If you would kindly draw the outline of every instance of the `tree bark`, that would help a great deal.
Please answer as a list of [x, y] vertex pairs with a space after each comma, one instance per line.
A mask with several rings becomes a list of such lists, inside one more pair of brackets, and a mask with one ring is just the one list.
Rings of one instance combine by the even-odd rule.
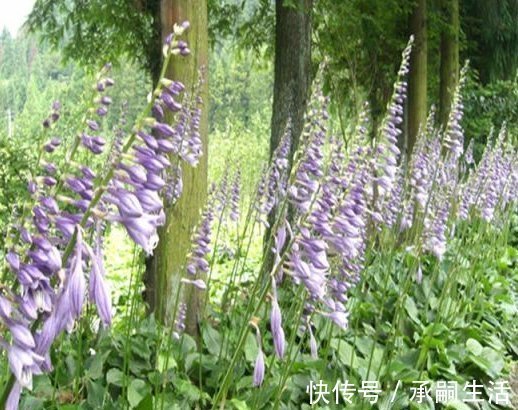
[[311, 16], [312, 0], [298, 0], [290, 2], [296, 6], [285, 6], [286, 0], [276, 0], [275, 56], [274, 83], [273, 105], [271, 123], [270, 158], [278, 146], [289, 118], [291, 117], [292, 133], [291, 156], [296, 151], [304, 123], [304, 116], [309, 96], [311, 80], [310, 66], [311, 62]]
[[439, 122], [442, 127], [446, 127], [451, 107], [452, 98], [458, 81], [459, 71], [459, 4], [458, 0], [443, 0], [442, 6], [444, 18], [446, 25], [441, 33], [440, 54], [440, 74], [439, 107]]
[[[298, 147], [304, 124], [304, 116], [309, 97], [311, 81], [311, 24], [312, 0], [296, 0], [287, 5], [285, 0], [276, 0], [276, 7], [274, 86], [271, 126], [270, 147], [270, 159], [280, 142], [289, 119], [291, 119], [291, 142], [289, 162], [289, 169], [291, 169], [294, 154]], [[274, 208], [269, 216], [270, 226], [275, 219], [276, 210]], [[268, 241], [270, 236], [269, 228], [265, 234], [265, 245]], [[267, 267], [272, 253], [266, 250]]]
[[[145, 298], [150, 310], [155, 312], [156, 318], [163, 323], [170, 323], [175, 306], [177, 291], [185, 269], [186, 257], [191, 247], [191, 235], [198, 222], [202, 209], [206, 202], [207, 192], [208, 118], [208, 83], [206, 77], [201, 90], [203, 105], [199, 131], [203, 142], [203, 155], [196, 168], [182, 164], [183, 184], [183, 191], [179, 200], [166, 210], [166, 224], [159, 229], [159, 243], [152, 257], [147, 260], [146, 267], [145, 281], [146, 287]], [[191, 26], [186, 37], [192, 54], [187, 57], [173, 57], [166, 74], [167, 78], [182, 81], [186, 88], [185, 93], [191, 95], [198, 80], [198, 72], [201, 67], [207, 68], [208, 44], [207, 5], [206, 0], [161, 0], [160, 10], [161, 32], [162, 40], [172, 31], [174, 23], [189, 21]], [[203, 301], [202, 295], [192, 287], [185, 287], [179, 299], [187, 304], [186, 332], [192, 335], [198, 335], [199, 304]]]
[[409, 26], [411, 35], [414, 35], [414, 44], [410, 59], [410, 70], [408, 84], [408, 128], [406, 146], [407, 157], [409, 159], [416, 141], [420, 127], [424, 126], [426, 122], [427, 112], [427, 16], [427, 5], [426, 0], [417, 0], [416, 5], [410, 17]]

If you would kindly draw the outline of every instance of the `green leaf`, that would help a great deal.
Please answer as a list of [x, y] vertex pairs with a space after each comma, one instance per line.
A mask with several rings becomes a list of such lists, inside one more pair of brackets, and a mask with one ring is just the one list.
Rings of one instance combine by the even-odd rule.
[[233, 409], [238, 410], [249, 410], [250, 408], [246, 403], [246, 402], [233, 398], [235, 399], [230, 400], [230, 402], [229, 402]]
[[22, 398], [19, 409], [43, 410], [45, 407], [45, 403], [42, 399], [35, 397], [31, 396], [27, 396], [27, 397]]
[[454, 400], [449, 402], [448, 402], [446, 406], [446, 409], [461, 410], [472, 410], [472, 408], [463, 402], [459, 400]]
[[349, 366], [352, 362], [357, 364], [357, 357], [353, 347], [347, 342], [343, 340], [338, 339], [334, 338], [336, 339], [332, 339], [330, 344], [332, 348], [336, 350], [339, 358], [342, 364]]
[[150, 392], [150, 388], [143, 380], [139, 379], [133, 379], [128, 388], [127, 397], [129, 403], [132, 408], [136, 407]]
[[407, 296], [405, 302], [405, 309], [412, 320], [417, 323], [421, 323], [419, 319], [419, 313], [416, 305], [414, 299], [409, 296]]
[[152, 394], [149, 394], [145, 396], [136, 408], [136, 410], [153, 410], [153, 398]]
[[190, 353], [196, 351], [197, 346], [196, 342], [192, 337], [187, 334], [184, 333], [182, 336], [181, 347], [182, 345], [182, 352], [183, 354]]
[[121, 387], [122, 385], [123, 378], [123, 374], [120, 370], [116, 368], [112, 368], [107, 372], [106, 376], [106, 380], [108, 384], [112, 384]]
[[48, 398], [52, 397], [54, 391], [54, 387], [51, 382], [47, 375], [41, 375], [34, 378], [33, 394], [39, 397], [43, 397]]
[[488, 347], [484, 347], [481, 352], [479, 356], [471, 355], [469, 356], [470, 360], [482, 370], [489, 376], [493, 378], [501, 377], [501, 372], [505, 364], [503, 356], [498, 352]]
[[411, 382], [415, 380], [419, 377], [419, 372], [413, 367], [406, 364], [401, 361], [396, 360], [391, 363], [389, 368], [387, 369], [387, 373], [395, 380], [400, 380], [403, 382]]
[[88, 358], [86, 362], [86, 366], [87, 370], [86, 375], [89, 378], [94, 380], [103, 377], [103, 368], [104, 362], [109, 352], [107, 352], [103, 354], [97, 354]]
[[177, 389], [179, 394], [184, 397], [190, 402], [199, 401], [202, 396], [200, 389], [189, 381], [181, 379], [177, 379], [174, 384]]
[[255, 362], [258, 353], [258, 349], [257, 342], [255, 338], [252, 333], [248, 333], [247, 337], [245, 341], [244, 349], [245, 357], [248, 362]]
[[192, 367], [194, 363], [200, 362], [199, 361], [200, 357], [199, 353], [191, 353], [187, 355], [186, 354], [184, 361], [185, 370], [188, 372]]
[[209, 326], [204, 328], [202, 337], [205, 345], [210, 353], [211, 354], [216, 356], [219, 355], [221, 344], [221, 335], [213, 328]]
[[467, 350], [476, 356], [478, 356], [482, 353], [483, 347], [477, 340], [471, 338], [467, 340], [466, 345]]
[[87, 394], [88, 392], [87, 400], [88, 404], [94, 408], [103, 408], [104, 396], [106, 389], [102, 385], [91, 380], [87, 381]]
[[131, 345], [131, 349], [134, 354], [139, 357], [147, 361], [149, 358], [151, 354], [151, 352], [149, 344], [147, 340], [138, 338], [134, 338], [132, 341]]
[[157, 360], [157, 370], [161, 372], [164, 372], [170, 369], [174, 369], [177, 368], [177, 363], [175, 359], [173, 354], [166, 355], [164, 352], [161, 352], [158, 357]]

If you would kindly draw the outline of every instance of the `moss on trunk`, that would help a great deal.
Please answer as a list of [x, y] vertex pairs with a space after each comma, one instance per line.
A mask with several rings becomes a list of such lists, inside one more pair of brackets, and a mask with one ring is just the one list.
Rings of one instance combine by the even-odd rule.
[[408, 82], [408, 128], [406, 145], [407, 159], [411, 155], [413, 147], [416, 141], [420, 127], [426, 123], [427, 109], [427, 8], [426, 0], [417, 0], [416, 5], [410, 17], [409, 26], [411, 35], [414, 35], [414, 45], [410, 59], [410, 70]]
[[[191, 235], [199, 220], [207, 195], [208, 116], [208, 82], [206, 78], [201, 91], [204, 104], [200, 125], [200, 132], [203, 143], [203, 156], [195, 169], [187, 165], [182, 166], [183, 176], [183, 192], [179, 200], [166, 210], [166, 223], [159, 231], [160, 241], [152, 257], [147, 261], [145, 283], [146, 281], [146, 301], [158, 320], [164, 323], [169, 323], [172, 317], [178, 287], [185, 270], [186, 257], [191, 247]], [[174, 57], [167, 71], [168, 78], [182, 81], [186, 87], [186, 93], [191, 94], [198, 80], [199, 67], [207, 67], [208, 42], [207, 19], [207, 0], [162, 0], [160, 9], [161, 33], [163, 38], [172, 31], [174, 23], [189, 21], [191, 26], [187, 34], [187, 40], [192, 53], [188, 58]], [[180, 296], [181, 300], [187, 304], [186, 331], [192, 335], [197, 335], [200, 304], [203, 299], [199, 291], [189, 287]]]

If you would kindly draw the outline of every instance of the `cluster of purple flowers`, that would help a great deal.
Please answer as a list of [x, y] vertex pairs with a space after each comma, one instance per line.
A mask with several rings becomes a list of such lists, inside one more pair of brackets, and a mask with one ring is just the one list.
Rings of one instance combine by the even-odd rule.
[[[340, 140], [327, 134], [327, 101], [320, 92], [318, 81], [306, 115], [306, 124], [290, 175], [285, 175], [286, 189], [278, 189], [282, 171], [289, 168], [284, 162], [288, 151], [283, 140], [275, 152], [269, 170], [265, 173], [273, 182], [263, 177], [259, 186], [259, 197], [283, 210], [276, 215], [271, 250], [275, 256], [271, 273], [271, 295], [270, 328], [276, 355], [282, 359], [285, 348], [285, 335], [276, 287], [284, 286], [286, 276], [305, 288], [307, 294], [301, 328], [308, 333], [311, 352], [316, 356], [317, 344], [311, 325], [311, 314], [319, 314], [344, 329], [348, 326], [347, 291], [358, 282], [364, 265], [364, 255], [369, 242], [377, 240], [379, 231], [392, 229], [395, 235], [414, 226], [420, 237], [415, 252], [428, 252], [440, 260], [445, 257], [448, 239], [454, 230], [456, 216], [466, 220], [470, 209], [488, 222], [494, 220], [495, 214], [517, 200], [516, 187], [518, 179], [517, 152], [506, 141], [505, 126], [494, 144], [489, 144], [479, 164], [474, 168], [472, 142], [464, 155], [464, 136], [461, 125], [463, 107], [460, 93], [466, 73], [464, 68], [454, 99], [447, 127], [443, 130], [435, 128], [433, 110], [414, 148], [410, 161], [399, 161], [400, 154], [397, 144], [400, 135], [406, 91], [405, 75], [408, 71], [412, 39], [404, 52], [399, 76], [381, 131], [381, 138], [372, 146], [366, 143], [367, 125], [366, 114], [362, 115], [356, 131], [356, 144], [351, 146], [347, 158]], [[258, 357], [254, 377], [255, 384], [259, 385], [264, 375], [264, 361], [261, 351]], [[272, 208], [260, 204], [255, 206], [259, 215]], [[295, 210], [291, 217], [282, 202], [287, 201]], [[422, 270], [419, 264], [416, 281], [422, 281]]]
[[493, 222], [497, 209], [504, 209], [510, 204], [516, 201], [518, 197], [516, 188], [518, 180], [518, 174], [517, 163], [518, 153], [507, 141], [507, 130], [504, 123], [495, 142], [490, 138], [482, 157], [476, 168], [471, 171], [466, 179], [461, 185], [458, 195], [459, 206], [458, 215], [460, 219], [468, 219], [470, 211], [488, 222]]
[[468, 66], [466, 64], [461, 71], [456, 90], [454, 94], [448, 121], [444, 134], [443, 145], [451, 156], [457, 160], [464, 153], [464, 134], [460, 123], [463, 115], [463, 106], [461, 90], [465, 83]]
[[205, 208], [202, 214], [200, 223], [193, 237], [193, 247], [187, 262], [186, 269], [187, 273], [194, 279], [184, 279], [184, 283], [191, 283], [203, 291], [207, 286], [201, 277], [209, 272], [210, 265], [207, 258], [210, 253], [211, 249], [210, 247], [212, 223], [214, 218], [214, 213], [210, 202]]
[[288, 122], [280, 142], [273, 154], [271, 159], [271, 163], [267, 171], [262, 173], [254, 206], [257, 213], [257, 220], [266, 227], [269, 227], [268, 217], [274, 208], [283, 201], [286, 195], [286, 190], [288, 174], [289, 158], [291, 143], [291, 122]]
[[[29, 182], [28, 189], [34, 201], [30, 214], [23, 215], [10, 242], [10, 248], [6, 255], [7, 264], [17, 281], [12, 289], [2, 288], [0, 295], [0, 322], [9, 330], [10, 338], [0, 338], [0, 345], [7, 350], [11, 370], [16, 380], [9, 396], [7, 408], [16, 409], [22, 388], [32, 388], [32, 375], [52, 370], [49, 350], [57, 336], [65, 330], [71, 331], [83, 310], [87, 296], [96, 307], [103, 326], [110, 326], [112, 319], [110, 292], [106, 284], [101, 241], [103, 227], [106, 222], [116, 222], [124, 226], [132, 240], [148, 254], [152, 253], [158, 241], [157, 228], [165, 222], [162, 197], [166, 195], [165, 189], [170, 169], [177, 173], [179, 169], [172, 166], [169, 158], [176, 157], [195, 167], [202, 153], [199, 130], [201, 98], [196, 97], [194, 104], [184, 106], [181, 101], [184, 86], [179, 82], [163, 79], [154, 94], [158, 97], [152, 102], [153, 118], [138, 120], [134, 132], [109, 155], [107, 166], [98, 174], [90, 166], [74, 163], [74, 154], [82, 147], [87, 154], [100, 155], [107, 143], [102, 134], [102, 120], [113, 102], [106, 92], [115, 82], [107, 76], [111, 67], [106, 64], [96, 81], [91, 116], [85, 120], [85, 130], [79, 133], [66, 156], [66, 162], [60, 170], [48, 157], [61, 146], [61, 138], [51, 137], [43, 146], [41, 160], [38, 166], [42, 173]], [[174, 54], [187, 55], [189, 51], [187, 44], [178, 38], [189, 25], [175, 26], [175, 32], [168, 38], [164, 47], [165, 58]], [[42, 123], [46, 133], [50, 133], [59, 117], [60, 104], [54, 102], [50, 116]], [[175, 116], [175, 125], [171, 126], [163, 120]], [[177, 184], [174, 194], [177, 198], [181, 192]], [[196, 243], [201, 247], [206, 245], [200, 238]], [[201, 287], [205, 284], [193, 280], [194, 285]], [[92, 246], [86, 241], [94, 237]]]
[[400, 151], [397, 145], [398, 137], [402, 134], [401, 125], [403, 123], [404, 103], [406, 99], [407, 91], [407, 84], [405, 77], [409, 70], [410, 55], [413, 42], [413, 36], [402, 54], [402, 62], [398, 74], [398, 79], [395, 84], [392, 99], [388, 107], [386, 116], [382, 126], [381, 135], [381, 139], [376, 147], [375, 156], [376, 179], [375, 184], [378, 198], [377, 202], [382, 203], [382, 199], [391, 192], [392, 186], [395, 182], [396, 178], [398, 160], [400, 155]]
[[229, 216], [231, 221], [236, 222], [239, 220], [240, 212], [240, 199], [241, 173], [239, 169], [235, 173], [234, 179], [231, 187], [230, 194], [230, 212]]

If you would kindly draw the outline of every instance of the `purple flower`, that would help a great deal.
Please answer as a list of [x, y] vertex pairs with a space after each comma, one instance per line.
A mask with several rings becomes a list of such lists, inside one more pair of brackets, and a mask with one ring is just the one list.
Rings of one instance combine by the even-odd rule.
[[157, 227], [159, 226], [159, 215], [154, 215], [144, 214], [139, 217], [132, 217], [118, 216], [112, 217], [112, 220], [120, 222], [126, 229], [129, 235], [135, 243], [139, 245], [148, 255], [152, 255], [154, 250], [158, 243]]
[[21, 396], [22, 386], [19, 382], [15, 382], [8, 397], [7, 401], [5, 405], [5, 410], [18, 410], [19, 401]]
[[471, 139], [465, 152], [464, 157], [465, 162], [469, 165], [474, 164], [473, 151], [474, 143], [474, 139]]
[[191, 275], [195, 275], [199, 273], [207, 273], [209, 269], [209, 264], [206, 260], [206, 258], [210, 252], [210, 247], [211, 225], [214, 217], [212, 209], [210, 206], [206, 206], [202, 214], [200, 223], [194, 234], [192, 241], [194, 245], [187, 263], [187, 270]]
[[449, 154], [456, 160], [462, 155], [464, 147], [464, 134], [460, 123], [463, 115], [463, 108], [461, 91], [466, 81], [467, 65], [465, 65], [461, 71], [458, 84], [453, 97], [453, 100], [448, 120], [444, 134], [444, 139], [443, 146], [447, 149]]
[[[394, 86], [393, 96], [388, 108], [387, 113], [382, 126], [381, 139], [378, 144], [375, 151], [376, 185], [376, 189], [378, 193], [378, 201], [382, 203], [387, 195], [391, 192], [397, 171], [397, 163], [400, 153], [397, 144], [398, 137], [402, 132], [400, 126], [403, 121], [403, 107], [407, 94], [407, 83], [403, 79], [408, 72], [410, 54], [413, 42], [413, 36], [402, 54], [402, 60], [398, 75], [398, 79]], [[378, 211], [383, 208], [383, 204], [377, 204]]]
[[265, 373], [265, 368], [264, 355], [262, 350], [260, 346], [259, 349], [257, 357], [255, 363], [253, 377], [253, 384], [256, 388], [257, 387], [261, 386], [263, 382]]
[[10, 267], [12, 271], [18, 271], [20, 268], [20, 259], [18, 254], [13, 251], [9, 251], [6, 256], [6, 260]]
[[317, 359], [318, 357], [318, 347], [317, 342], [312, 331], [311, 326], [308, 322], [308, 326], [307, 327], [309, 332], [310, 338], [309, 340], [310, 344], [310, 350], [311, 356], [313, 359]]
[[[138, 200], [141, 206], [143, 211], [148, 212], [155, 212], [160, 211], [163, 207], [163, 203], [160, 197], [156, 191], [144, 188], [140, 188], [134, 193]], [[135, 205], [134, 210], [139, 210]]]
[[[74, 158], [75, 148], [66, 155], [68, 166], [64, 174], [59, 174], [56, 165], [47, 158], [62, 142], [56, 136], [45, 143], [36, 169], [44, 172], [29, 183], [28, 189], [35, 203], [30, 212], [15, 226], [19, 233], [13, 237], [18, 241], [6, 255], [6, 262], [20, 285], [9, 297], [0, 294], [0, 322], [10, 333], [10, 344], [0, 339], [0, 345], [6, 349], [12, 373], [17, 380], [6, 403], [7, 408], [17, 408], [22, 387], [31, 388], [32, 375], [51, 370], [50, 348], [57, 336], [65, 330], [71, 331], [83, 310], [87, 283], [89, 298], [95, 304], [103, 325], [110, 325], [112, 318], [110, 294], [106, 283], [100, 241], [100, 227], [103, 221], [119, 222], [125, 227], [130, 237], [150, 255], [158, 241], [157, 228], [166, 221], [161, 194], [165, 185], [164, 177], [171, 166], [167, 153], [177, 154], [191, 164], [196, 164], [201, 154], [202, 144], [199, 129], [201, 111], [198, 106], [202, 102], [196, 97], [195, 102], [173, 126], [147, 119], [137, 135], [141, 141], [131, 145], [133, 137], [122, 142], [123, 132], [119, 130], [111, 153], [99, 179], [93, 170], [76, 162], [78, 158]], [[79, 142], [93, 154], [100, 154], [108, 141], [97, 133], [101, 126], [95, 119], [86, 119], [87, 130], [79, 136]], [[170, 82], [163, 92], [162, 102], [155, 101], [154, 111], [162, 110], [161, 103], [174, 111], [185, 109], [173, 98], [185, 89], [180, 83]], [[197, 249], [192, 254], [197, 269], [205, 270], [209, 267], [205, 258], [209, 243], [200, 236]], [[94, 101], [97, 115], [104, 118], [112, 102], [111, 97], [100, 95]], [[59, 117], [60, 104], [55, 103], [50, 115], [43, 123], [50, 130]], [[188, 54], [187, 43], [175, 39], [171, 45], [172, 52], [179, 54]], [[97, 81], [96, 89], [101, 93], [114, 84], [112, 79], [104, 77]], [[85, 240], [95, 228], [95, 250]], [[200, 279], [187, 280], [194, 286], [203, 289], [206, 284]], [[105, 75], [111, 67], [106, 64], [101, 75]], [[104, 186], [96, 186], [101, 180]], [[123, 117], [120, 122], [121, 126], [125, 123]]]
[[144, 187], [151, 190], [160, 191], [165, 186], [165, 182], [161, 177], [157, 175], [152, 173], [148, 173], [146, 182], [144, 183]]
[[161, 95], [161, 99], [166, 107], [172, 112], [178, 112], [181, 110], [182, 106], [181, 104], [174, 100], [174, 98], [167, 92], [163, 92]]
[[107, 107], [101, 106], [96, 109], [97, 116], [103, 117], [107, 115], [108, 111]]
[[239, 169], [236, 173], [231, 190], [230, 197], [230, 219], [233, 221], [237, 221], [239, 218], [240, 184], [241, 177]]
[[446, 235], [448, 215], [449, 217], [450, 203], [446, 198], [438, 198], [436, 208], [432, 207], [430, 214], [425, 219], [425, 225], [423, 233], [424, 237], [424, 241], [423, 248], [431, 253], [441, 260], [446, 251], [447, 235]]
[[181, 166], [175, 166], [170, 169], [167, 174], [166, 179], [166, 185], [164, 195], [166, 201], [169, 206], [175, 203], [180, 197], [182, 193], [183, 189], [182, 170]]
[[334, 311], [328, 314], [325, 314], [325, 316], [329, 317], [336, 325], [342, 329], [347, 329], [348, 325], [348, 315], [346, 312], [342, 311]]
[[83, 249], [82, 230], [80, 227], [76, 227], [76, 235], [75, 254], [70, 265], [70, 271], [67, 283], [67, 290], [69, 294], [71, 312], [74, 317], [79, 317], [81, 313], [84, 303], [84, 299], [86, 288], [86, 283], [83, 271], [83, 262], [82, 255]]
[[93, 131], [98, 131], [100, 128], [99, 124], [94, 120], [86, 120], [86, 123], [89, 128]]
[[175, 131], [170, 125], [163, 123], [157, 122], [152, 126], [153, 130], [157, 132], [160, 136], [165, 137], [171, 137], [175, 135]]
[[285, 347], [285, 335], [282, 326], [282, 316], [280, 308], [277, 299], [277, 295], [276, 288], [275, 279], [272, 279], [273, 282], [272, 287], [273, 296], [272, 299], [272, 308], [270, 316], [270, 323], [271, 329], [275, 350], [277, 357], [281, 359], [284, 357]]
[[206, 282], [201, 279], [192, 280], [184, 278], [182, 278], [181, 282], [183, 283], [192, 285], [199, 290], [206, 290], [207, 288]]
[[9, 328], [11, 335], [13, 339], [13, 343], [23, 349], [33, 349], [35, 346], [35, 342], [33, 336], [31, 332], [25, 324], [11, 320], [7, 320], [5, 321]]
[[177, 316], [175, 320], [175, 330], [172, 335], [174, 339], [178, 340], [185, 329], [185, 325], [186, 313], [187, 308], [186, 304], [182, 302], [183, 303], [179, 303]]
[[97, 254], [95, 254], [91, 248], [87, 246], [86, 248], [90, 258], [91, 264], [91, 272], [89, 280], [89, 299], [95, 303], [99, 316], [106, 327], [111, 325], [112, 319], [112, 308], [110, 294], [107, 284], [104, 278], [104, 270], [100, 246], [97, 246]]
[[423, 275], [422, 271], [421, 264], [419, 264], [418, 267], [416, 274], [416, 282], [419, 284], [423, 283], [422, 282]]

